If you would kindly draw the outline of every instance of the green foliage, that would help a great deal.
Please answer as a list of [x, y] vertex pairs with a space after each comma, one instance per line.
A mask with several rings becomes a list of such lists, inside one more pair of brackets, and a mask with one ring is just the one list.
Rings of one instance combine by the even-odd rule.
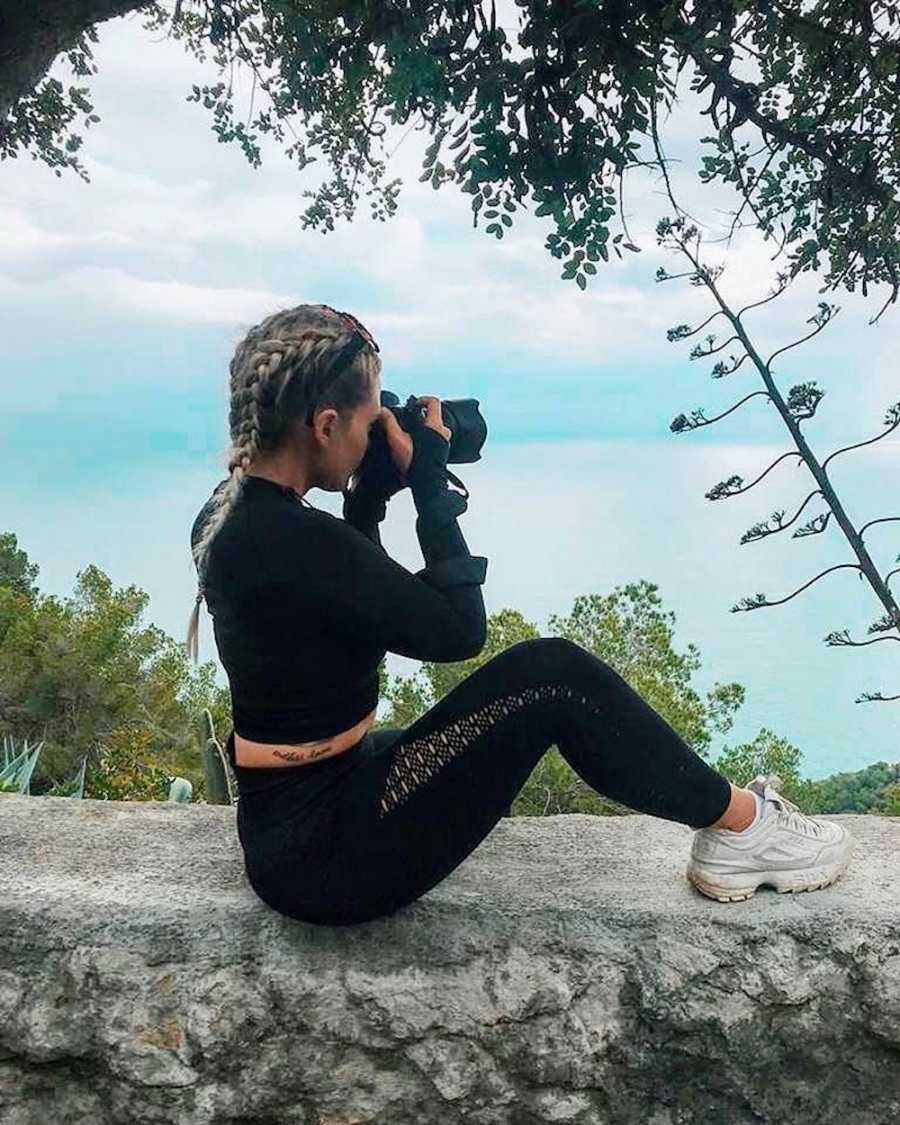
[[[231, 718], [229, 690], [216, 687], [212, 661], [194, 670], [182, 647], [159, 630], [139, 624], [148, 596], [132, 586], [116, 592], [107, 576], [93, 565], [78, 573], [75, 596], [64, 601], [40, 595], [34, 584], [38, 571], [10, 534], [0, 534], [0, 733], [45, 744], [31, 783], [32, 796], [72, 793], [84, 754], [87, 758], [84, 797], [96, 799], [167, 800], [170, 776], [187, 778], [200, 801], [206, 790], [197, 739], [205, 732], [199, 718], [207, 708], [215, 730], [229, 729]], [[615, 589], [612, 594], [578, 597], [569, 616], [549, 619], [555, 635], [568, 637], [615, 668], [700, 753], [706, 754], [714, 733], [729, 731], [745, 693], [739, 684], [717, 684], [702, 697], [690, 683], [701, 662], [693, 644], [680, 654], [674, 647], [674, 615], [663, 610], [656, 585], [640, 582]], [[883, 763], [813, 782], [800, 778], [800, 749], [764, 728], [751, 743], [724, 747], [714, 766], [739, 785], [759, 774], [776, 772], [784, 779], [783, 793], [807, 812], [869, 812], [900, 816], [900, 766]], [[487, 642], [478, 657], [452, 664], [423, 663], [411, 677], [389, 677], [384, 660], [379, 669], [380, 695], [391, 707], [379, 726], [408, 726], [485, 663], [514, 644], [541, 635], [517, 610], [505, 609], [489, 618]], [[621, 814], [627, 810], [591, 790], [551, 745], [512, 804], [512, 815], [552, 815], [560, 813]], [[51, 754], [56, 764], [51, 770], [38, 771]], [[0, 793], [19, 791], [0, 781]]]
[[714, 767], [736, 785], [744, 787], [757, 776], [776, 772], [781, 780], [780, 793], [807, 813], [821, 811], [815, 783], [802, 778], [800, 773], [802, 754], [800, 749], [767, 728], [762, 728], [752, 742], [732, 747], [725, 745], [720, 756], [714, 763]]
[[547, 816], [576, 813], [592, 815], [627, 815], [630, 810], [596, 792], [575, 773], [554, 745], [543, 756], [514, 800], [510, 810], [512, 816]]
[[88, 768], [85, 781], [85, 799], [132, 801], [151, 800], [163, 801], [167, 799], [169, 777], [165, 770], [151, 764], [153, 737], [149, 731], [135, 724], [126, 722], [111, 732], [100, 746], [93, 765]]
[[[813, 16], [794, 5], [747, 4], [745, 0], [687, 6], [639, 0], [633, 3], [518, 4], [519, 27], [504, 29], [485, 5], [358, 0], [289, 4], [276, 0], [181, 0], [173, 7], [135, 2], [148, 16], [147, 29], [172, 35], [201, 61], [211, 54], [221, 81], [194, 87], [187, 98], [211, 113], [213, 130], [222, 143], [237, 143], [252, 166], [260, 166], [260, 139], [269, 135], [302, 170], [323, 153], [333, 174], [314, 192], [301, 220], [303, 229], [333, 230], [338, 216], [351, 221], [363, 189], [377, 220], [395, 214], [401, 179], [385, 181], [384, 135], [388, 123], [425, 126], [432, 137], [420, 179], [438, 189], [448, 182], [472, 197], [473, 226], [484, 207], [485, 233], [501, 240], [516, 211], [528, 207], [555, 224], [544, 245], [563, 265], [561, 277], [585, 289], [599, 262], [639, 251], [626, 228], [625, 172], [647, 164], [664, 168], [664, 123], [685, 80], [708, 102], [696, 120], [704, 153], [698, 172], [701, 181], [732, 185], [743, 212], [767, 235], [788, 247], [791, 274], [828, 265], [825, 287], [853, 289], [885, 281], [898, 295], [900, 149], [892, 140], [900, 130], [897, 93], [898, 23], [893, 0], [854, 6], [843, 0], [819, 0]], [[36, 92], [21, 92], [1, 137], [0, 157], [28, 150], [55, 168], [81, 169], [76, 156], [82, 138], [68, 130], [80, 112], [86, 126], [96, 120], [83, 89], [48, 80]], [[69, 55], [75, 74], [91, 74], [90, 25]], [[235, 107], [234, 68], [252, 76], [253, 90], [246, 111]]]
[[18, 548], [16, 535], [10, 532], [0, 533], [0, 589], [5, 588], [32, 601], [37, 597], [37, 588], [35, 583], [39, 573], [39, 565], [29, 563], [27, 554]]
[[386, 716], [375, 725], [379, 727], [407, 727], [420, 715], [428, 710], [432, 696], [421, 669], [407, 677], [399, 676], [395, 677], [387, 676], [380, 698], [389, 702], [390, 710]]
[[77, 574], [74, 596], [63, 600], [38, 594], [30, 585], [37, 572], [17, 548], [14, 535], [0, 535], [0, 733], [45, 744], [30, 785], [34, 796], [70, 782], [86, 756], [89, 770], [98, 768], [102, 746], [129, 746], [168, 774], [187, 777], [197, 795], [203, 795], [204, 780], [196, 736], [196, 718], [206, 706], [221, 729], [231, 721], [229, 689], [215, 686], [215, 664], [210, 661], [195, 670], [181, 645], [155, 626], [140, 623], [149, 598], [134, 586], [115, 591], [108, 576], [92, 565]]
[[[26, 795], [34, 795], [31, 786], [35, 768], [40, 759], [43, 743], [33, 746], [26, 742], [17, 746], [15, 739], [4, 736], [4, 744], [0, 772], [0, 792], [11, 792]], [[82, 798], [86, 765], [86, 759], [84, 759], [73, 777], [50, 788], [44, 795]]]
[[817, 811], [832, 813], [860, 813], [871, 812], [898, 815], [886, 809], [896, 807], [896, 794], [892, 791], [900, 779], [900, 767], [880, 761], [860, 771], [839, 773], [813, 783], [817, 796]]
[[[76, 777], [67, 782], [60, 783], [47, 790], [43, 795], [46, 796], [54, 796], [71, 797], [77, 795], [80, 785], [79, 778]], [[87, 796], [87, 794], [82, 795]]]
[[764, 727], [752, 742], [734, 747], [725, 746], [721, 755], [713, 765], [736, 785], [744, 785], [758, 774], [777, 773], [783, 781], [781, 792], [808, 814], [860, 813], [900, 816], [900, 766], [880, 762], [858, 771], [838, 773], [824, 779], [814, 781], [801, 777], [802, 754], [798, 748]]
[[657, 585], [643, 581], [616, 588], [610, 595], [587, 595], [576, 598], [573, 609], [566, 619], [551, 614], [549, 625], [555, 635], [567, 637], [609, 664], [673, 727], [698, 754], [706, 757], [714, 733], [726, 733], [732, 726], [735, 713], [745, 699], [745, 689], [737, 683], [717, 684], [702, 697], [692, 685], [692, 677], [700, 670], [701, 660], [697, 647], [689, 642], [684, 653], [677, 652], [674, 645], [675, 613], [663, 611]]
[[[87, 183], [89, 176], [77, 156], [84, 139], [70, 129], [80, 116], [80, 126], [87, 130], [101, 120], [88, 98], [88, 88], [84, 86], [65, 86], [56, 78], [46, 78], [34, 89], [26, 92], [14, 102], [7, 120], [0, 123], [0, 160], [16, 158], [28, 151], [34, 160], [41, 160], [60, 178], [64, 170], [70, 169]], [[90, 25], [64, 53], [74, 77], [84, 77], [97, 73], [90, 46], [98, 41], [95, 29]]]
[[893, 816], [900, 816], [900, 784], [894, 783], [886, 787], [882, 792], [879, 804], [872, 810], [880, 815]]

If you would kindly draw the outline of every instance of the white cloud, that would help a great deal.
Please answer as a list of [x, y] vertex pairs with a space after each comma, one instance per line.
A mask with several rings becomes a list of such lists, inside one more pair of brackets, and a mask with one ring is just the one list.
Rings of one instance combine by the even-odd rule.
[[297, 299], [262, 290], [203, 286], [174, 281], [150, 281], [134, 277], [121, 270], [92, 267], [83, 267], [62, 275], [52, 286], [58, 293], [72, 299], [85, 299], [111, 308], [169, 321], [229, 324], [239, 321], [253, 322], [273, 309], [297, 303]]
[[71, 244], [72, 238], [65, 234], [45, 230], [33, 223], [21, 208], [0, 202], [0, 263], [11, 264], [36, 258]]

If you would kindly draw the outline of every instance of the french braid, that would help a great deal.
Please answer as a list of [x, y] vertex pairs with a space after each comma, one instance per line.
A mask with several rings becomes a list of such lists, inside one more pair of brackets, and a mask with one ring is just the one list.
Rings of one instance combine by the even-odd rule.
[[228, 518], [241, 492], [245, 475], [257, 454], [276, 452], [288, 438], [298, 419], [305, 415], [310, 403], [350, 411], [365, 401], [372, 383], [381, 371], [381, 359], [371, 346], [365, 345], [347, 368], [330, 383], [321, 401], [315, 398], [337, 352], [348, 342], [352, 332], [342, 321], [318, 305], [302, 305], [272, 314], [250, 330], [236, 348], [230, 364], [230, 396], [229, 419], [231, 445], [225, 452], [228, 477], [226, 484], [214, 494], [215, 506], [192, 552], [199, 576], [198, 590], [189, 623], [185, 649], [196, 665], [198, 658], [199, 605], [205, 596], [205, 569], [211, 543]]

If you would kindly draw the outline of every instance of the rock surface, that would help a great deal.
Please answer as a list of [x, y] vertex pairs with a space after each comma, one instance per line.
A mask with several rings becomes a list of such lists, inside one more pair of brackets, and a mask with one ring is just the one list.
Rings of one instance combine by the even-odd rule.
[[749, 1125], [761, 1122], [872, 1125], [900, 1121], [900, 819], [840, 816], [857, 840], [855, 861], [834, 888], [794, 897], [763, 889], [747, 903], [719, 904], [702, 898], [682, 877], [692, 830], [645, 816], [506, 819], [454, 873], [422, 899], [387, 918], [354, 927], [324, 928], [284, 918], [260, 901], [246, 881], [232, 807], [0, 796], [0, 1125], [282, 1125], [420, 1124]]

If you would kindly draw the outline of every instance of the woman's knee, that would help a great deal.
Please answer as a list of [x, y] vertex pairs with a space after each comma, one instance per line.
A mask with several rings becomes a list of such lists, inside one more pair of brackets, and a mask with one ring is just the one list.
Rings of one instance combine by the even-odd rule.
[[511, 645], [505, 652], [515, 652], [523, 654], [532, 653], [537, 653], [543, 656], [562, 658], [567, 658], [575, 652], [583, 654], [585, 650], [574, 642], [564, 637], [549, 636], [551, 637], [540, 636], [522, 640]]
[[594, 682], [600, 662], [582, 646], [564, 637], [533, 637], [511, 644], [473, 672], [456, 690], [463, 692], [486, 691], [507, 693], [520, 688], [540, 686], [560, 681], [585, 687]]
[[510, 647], [506, 652], [513, 653], [527, 665], [529, 672], [547, 680], [563, 680], [589, 688], [620, 686], [621, 677], [613, 666], [576, 642], [564, 637], [539, 637], [525, 640]]
[[551, 675], [558, 675], [561, 670], [572, 664], [579, 664], [592, 656], [582, 646], [565, 637], [550, 636], [529, 638], [510, 646], [506, 651], [516, 658], [539, 664]]
[[491, 663], [499, 663], [494, 670], [498, 674], [502, 667], [504, 676], [511, 682], [527, 684], [541, 683], [571, 679], [592, 658], [588, 652], [576, 643], [562, 637], [533, 637], [514, 643], [497, 655]]

